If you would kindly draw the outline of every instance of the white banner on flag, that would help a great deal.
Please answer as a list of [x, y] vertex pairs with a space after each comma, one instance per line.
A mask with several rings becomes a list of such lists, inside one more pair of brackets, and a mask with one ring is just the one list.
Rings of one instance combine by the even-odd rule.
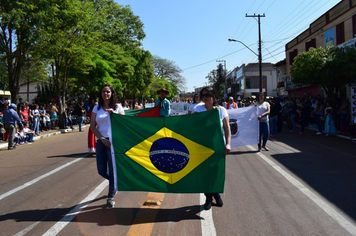
[[250, 145], [258, 144], [259, 124], [257, 113], [257, 106], [250, 106], [242, 108], [234, 109], [228, 109], [229, 118], [230, 122], [231, 134], [231, 147]]

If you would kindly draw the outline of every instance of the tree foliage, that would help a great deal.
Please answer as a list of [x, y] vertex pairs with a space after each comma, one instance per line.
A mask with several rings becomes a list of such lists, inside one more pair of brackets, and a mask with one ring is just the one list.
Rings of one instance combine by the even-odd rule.
[[295, 58], [291, 70], [292, 82], [297, 85], [317, 85], [322, 87], [325, 91], [328, 97], [335, 101], [338, 93], [342, 87], [356, 81], [356, 49], [349, 47], [340, 48], [338, 47], [330, 47], [326, 48], [312, 48], [308, 51], [300, 54]]
[[1, 60], [7, 71], [8, 81], [8, 87], [12, 95], [11, 101], [16, 101], [19, 90], [19, 86], [21, 73], [26, 60], [26, 56], [36, 39], [36, 35], [34, 30], [34, 26], [36, 23], [36, 14], [38, 13], [37, 2], [36, 0], [5, 0], [1, 1], [0, 10], [0, 52], [3, 60]]
[[185, 90], [186, 83], [185, 78], [180, 75], [182, 74], [179, 74], [183, 71], [175, 64], [175, 62], [165, 59], [162, 58], [158, 56], [154, 56], [152, 60], [152, 64], [154, 68], [154, 76], [156, 77], [163, 78], [163, 77], [167, 79], [176, 88], [176, 92]]
[[217, 69], [211, 71], [206, 77], [206, 78], [211, 86], [213, 87], [216, 93], [217, 98], [219, 99], [223, 98], [224, 94], [225, 81], [225, 77], [226, 73], [224, 69], [222, 64], [217, 65]]
[[[164, 87], [170, 91], [170, 96], [174, 96], [180, 89], [184, 89], [185, 79], [180, 75], [181, 69], [173, 62], [158, 57], [153, 58], [150, 52], [142, 49], [142, 41], [145, 36], [143, 25], [139, 17], [134, 15], [130, 6], [121, 6], [113, 0], [4, 0], [1, 5], [0, 12], [0, 50], [1, 88], [9, 88], [13, 96], [11, 100], [16, 101], [20, 83], [35, 80], [45, 81], [44, 88], [39, 90], [39, 94], [45, 97], [51, 95], [57, 97], [61, 116], [67, 97], [78, 97], [96, 99], [100, 88], [104, 84], [111, 84], [116, 90], [120, 98], [132, 99], [151, 96], [155, 97], [157, 89]], [[59, 120], [61, 125], [62, 119], [60, 115]], [[160, 71], [155, 76], [155, 71]]]

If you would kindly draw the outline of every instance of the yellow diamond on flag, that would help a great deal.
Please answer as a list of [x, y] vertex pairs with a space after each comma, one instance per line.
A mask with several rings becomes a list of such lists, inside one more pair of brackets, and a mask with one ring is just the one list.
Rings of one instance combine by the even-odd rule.
[[128, 150], [125, 154], [127, 156], [161, 179], [168, 183], [173, 184], [179, 181], [212, 155], [213, 155], [215, 151], [188, 139], [181, 135], [165, 127], [164, 127], [150, 137]]

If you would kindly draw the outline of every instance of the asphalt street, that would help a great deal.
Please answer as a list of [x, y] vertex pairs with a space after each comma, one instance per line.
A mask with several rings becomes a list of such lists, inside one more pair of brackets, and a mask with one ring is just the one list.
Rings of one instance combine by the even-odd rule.
[[317, 136], [314, 131], [307, 130], [303, 136], [286, 130], [269, 140], [267, 145], [271, 151], [257, 152], [257, 146], [235, 147], [227, 157], [225, 191], [222, 195], [224, 207], [213, 206], [208, 212], [203, 210], [204, 197], [200, 194], [173, 194], [141, 192], [119, 192], [115, 197], [116, 204], [114, 209], [105, 209], [106, 198], [108, 183], [97, 174], [95, 156], [87, 154], [87, 136], [88, 126], [84, 132], [75, 131], [39, 138], [31, 145], [22, 145], [10, 151], [5, 148], [0, 149], [0, 235], [324, 235], [356, 235], [356, 144], [349, 140], [336, 137]]

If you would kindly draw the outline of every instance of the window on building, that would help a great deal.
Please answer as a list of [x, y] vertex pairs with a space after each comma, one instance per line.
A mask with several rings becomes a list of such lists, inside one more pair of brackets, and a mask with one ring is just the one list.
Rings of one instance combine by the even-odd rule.
[[305, 48], [306, 52], [307, 51], [311, 48], [316, 48], [316, 39], [314, 38], [309, 41], [305, 43], [306, 50]]
[[338, 45], [344, 42], [345, 42], [345, 35], [344, 22], [341, 23], [337, 25], [336, 26], [336, 44]]
[[293, 50], [295, 51], [289, 52], [289, 61], [290, 65], [292, 65], [294, 61], [294, 59], [298, 54], [298, 50], [297, 49]]
[[[246, 80], [246, 89], [258, 89], [259, 87], [259, 76], [250, 76], [252, 77], [247, 77]], [[265, 88], [265, 81], [266, 77], [264, 76], [262, 76], [262, 88]]]

